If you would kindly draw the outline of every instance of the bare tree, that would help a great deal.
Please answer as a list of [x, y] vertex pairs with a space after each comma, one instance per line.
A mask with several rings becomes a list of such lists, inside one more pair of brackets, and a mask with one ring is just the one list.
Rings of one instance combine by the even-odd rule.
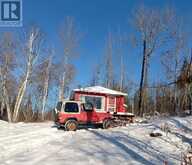
[[42, 61], [38, 64], [36, 66], [31, 77], [32, 85], [33, 95], [35, 95], [36, 99], [39, 109], [41, 109], [41, 120], [44, 120], [44, 114], [46, 106], [48, 95], [49, 90], [50, 88], [50, 84], [52, 80], [51, 78], [51, 74], [54, 73], [50, 70], [52, 70], [52, 51], [48, 51], [49, 55], [46, 59]]
[[189, 60], [186, 58], [183, 63], [181, 70], [177, 79], [177, 84], [176, 82], [177, 88], [177, 89], [179, 92], [179, 96], [178, 96], [180, 100], [180, 109], [191, 108], [192, 106], [192, 51], [191, 54], [191, 59]]
[[11, 110], [9, 101], [8, 92], [6, 87], [6, 83], [5, 79], [6, 81], [6, 76], [5, 75], [3, 76], [1, 69], [0, 67], [0, 76], [4, 78], [1, 79], [2, 83], [3, 95], [3, 104], [4, 102], [3, 106], [5, 103], [8, 117], [8, 121], [11, 122], [12, 120], [11, 114]]
[[188, 90], [190, 101], [190, 107], [192, 112], [192, 48], [191, 50], [191, 58], [190, 59], [188, 72], [189, 80]]
[[116, 53], [119, 60], [119, 65], [118, 63], [120, 75], [119, 78], [119, 90], [122, 91], [123, 89], [123, 88], [125, 81], [125, 67], [123, 55], [123, 47], [126, 41], [126, 40], [125, 36], [123, 36], [120, 30], [119, 28], [117, 36], [115, 40], [116, 51], [117, 49]]
[[70, 92], [69, 88], [70, 90], [70, 85], [74, 79], [76, 72], [75, 66], [71, 64], [68, 64], [66, 67], [66, 72], [65, 85], [65, 89], [64, 87], [65, 95], [66, 93], [68, 97], [69, 95], [69, 90]]
[[43, 94], [42, 109], [42, 120], [44, 120], [44, 115], [46, 103], [48, 95], [49, 82], [50, 76], [50, 72], [52, 61], [52, 56], [50, 55], [49, 59], [48, 59], [45, 71], [45, 76], [44, 85]]
[[149, 8], [142, 6], [138, 8], [137, 8], [135, 12], [134, 13], [133, 24], [138, 33], [137, 34], [137, 39], [140, 44], [141, 42], [142, 50], [142, 58], [143, 56], [142, 62], [142, 66], [140, 83], [139, 96], [139, 115], [141, 115], [144, 113], [145, 105], [144, 98], [147, 97], [148, 74], [148, 71], [150, 59], [151, 55], [159, 48], [160, 48], [167, 38], [167, 24], [169, 24], [170, 15], [166, 15], [161, 11], [157, 9]]
[[[187, 37], [186, 38], [186, 33], [185, 35], [181, 21], [181, 20], [178, 19], [175, 13], [170, 13], [168, 10], [167, 14], [171, 16], [174, 21], [174, 26], [171, 26], [169, 30], [171, 35], [170, 36], [169, 40], [170, 48], [166, 51], [165, 52], [162, 59], [162, 64], [164, 65], [167, 77], [170, 81], [177, 82], [177, 80], [181, 70], [182, 62], [183, 55], [185, 54]], [[179, 112], [179, 103], [178, 94], [177, 83], [174, 83], [174, 100], [175, 106], [174, 108], [176, 113], [178, 114]]]
[[11, 33], [4, 33], [0, 44], [0, 82], [2, 90], [2, 94], [1, 92], [2, 98], [2, 109], [4, 108], [4, 104], [7, 111], [8, 121], [11, 122], [12, 120], [11, 108], [10, 104], [10, 100], [9, 93], [10, 95], [9, 87], [11, 79], [9, 78], [13, 76], [12, 72], [15, 68], [16, 66], [15, 53], [16, 47], [16, 43], [13, 39], [13, 37]]
[[63, 100], [64, 99], [65, 87], [65, 82], [67, 71], [67, 67], [71, 58], [72, 57], [76, 55], [77, 55], [76, 49], [77, 49], [79, 42], [79, 37], [77, 32], [75, 23], [73, 18], [68, 16], [65, 20], [60, 32], [60, 37], [62, 42], [63, 50], [63, 58], [60, 60], [62, 61], [61, 64], [63, 66], [62, 73], [60, 78], [59, 93], [59, 100]]
[[21, 104], [23, 98], [28, 84], [29, 80], [31, 76], [34, 64], [35, 61], [39, 53], [41, 40], [41, 34], [38, 28], [33, 27], [29, 33], [28, 36], [27, 41], [27, 45], [25, 50], [27, 61], [26, 59], [27, 63], [26, 70], [22, 81], [19, 87], [14, 108], [13, 121], [16, 122], [18, 118], [18, 114]]
[[92, 76], [90, 81], [90, 85], [93, 86], [99, 85], [100, 82], [101, 70], [100, 66], [101, 68], [100, 64], [95, 64], [97, 65], [94, 65]]
[[[0, 113], [0, 117], [2, 120], [4, 113], [4, 106], [5, 108], [4, 102], [2, 96], [1, 97], [1, 102]], [[2, 89], [1, 90], [2, 92]]]
[[26, 103], [24, 107], [26, 109], [22, 111], [23, 116], [23, 120], [28, 121], [32, 121], [34, 116], [34, 113], [32, 107], [31, 95], [29, 94], [26, 98]]
[[105, 87], [110, 88], [112, 88], [114, 79], [113, 66], [113, 42], [112, 35], [109, 31], [106, 43], [106, 52], [104, 61], [105, 63], [105, 74], [104, 81]]

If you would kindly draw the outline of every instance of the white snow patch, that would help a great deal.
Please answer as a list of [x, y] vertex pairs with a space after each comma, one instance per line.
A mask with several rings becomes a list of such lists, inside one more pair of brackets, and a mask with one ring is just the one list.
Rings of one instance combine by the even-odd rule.
[[83, 88], [77, 89], [72, 90], [75, 91], [81, 91], [95, 93], [109, 94], [112, 95], [119, 95], [126, 96], [127, 94], [122, 92], [106, 88], [99, 86], [92, 86], [90, 87]]
[[[163, 164], [164, 161], [167, 161], [169, 165], [180, 164], [181, 154], [187, 150], [192, 143], [192, 117], [183, 118], [175, 117], [171, 117], [173, 118], [159, 119], [144, 124], [140, 123], [135, 123], [125, 127], [112, 128], [107, 130], [99, 129], [81, 129], [74, 132], [66, 132], [63, 130], [57, 130], [52, 122], [42, 123], [26, 123], [10, 124], [6, 122], [0, 121], [0, 165], [7, 165], [11, 164], [18, 165], [62, 165], [64, 164], [71, 165], [75, 164], [80, 165], [102, 165], [106, 164], [119, 165], [152, 165]], [[168, 123], [171, 131], [166, 135], [160, 128], [163, 123]], [[150, 137], [149, 134], [153, 131], [161, 131], [164, 136], [156, 137]]]

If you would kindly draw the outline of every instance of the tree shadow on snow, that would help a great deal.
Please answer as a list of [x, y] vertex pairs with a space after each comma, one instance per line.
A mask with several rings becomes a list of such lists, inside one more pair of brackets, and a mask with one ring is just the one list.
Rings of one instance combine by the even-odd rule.
[[187, 137], [183, 135], [178, 133], [174, 133], [178, 138], [182, 139], [182, 141], [191, 145], [192, 145], [192, 139], [188, 138]]
[[[177, 126], [184, 130], [184, 132], [188, 132], [192, 133], [192, 129], [189, 128], [179, 121], [175, 119], [171, 119]], [[171, 133], [175, 135], [179, 138], [183, 140], [182, 141], [191, 145], [192, 145], [192, 139], [189, 138], [177, 132], [175, 132]]]
[[[131, 137], [126, 134], [119, 131], [116, 131], [112, 133], [114, 134], [109, 134], [109, 136], [107, 136], [98, 131], [94, 130], [89, 130], [89, 131], [97, 136], [102, 139], [107, 141], [111, 143], [120, 149], [131, 157], [136, 161], [140, 163], [150, 165], [154, 165], [158, 163], [154, 161], [162, 162], [162, 165], [165, 160], [168, 162], [169, 165], [174, 164], [176, 164], [169, 159], [171, 159], [179, 161], [179, 158], [173, 154], [166, 155], [158, 150], [158, 146], [157, 149], [150, 145], [150, 138], [149, 141], [145, 142], [141, 140]], [[153, 159], [153, 161], [148, 160], [146, 159], [137, 152], [136, 151], [137, 151], [145, 153], [147, 156], [148, 157]], [[132, 149], [135, 148], [136, 152]], [[125, 158], [127, 158], [127, 155], [126, 156]]]
[[120, 141], [121, 139], [127, 143], [128, 143], [132, 145], [143, 152], [144, 152], [161, 162], [165, 161], [165, 160], [169, 162], [167, 163], [174, 164], [174, 163], [167, 159], [174, 159], [179, 161], [180, 160], [177, 156], [170, 154], [165, 156], [165, 153], [164, 153], [160, 151], [159, 152], [158, 145], [156, 148], [152, 146], [150, 141], [152, 140], [150, 138], [149, 140], [145, 142], [141, 140], [137, 139], [133, 137], [131, 137], [121, 132], [117, 131], [116, 134], [117, 132], [120, 136], [119, 139]]
[[170, 120], [172, 121], [179, 127], [183, 129], [188, 132], [192, 132], [192, 129], [189, 128], [184, 125], [184, 124], [177, 120], [173, 118], [173, 119]]
[[110, 137], [106, 136], [101, 133], [97, 132], [99, 131], [92, 130], [88, 130], [92, 133], [102, 139], [107, 141], [111, 143], [122, 150], [123, 151], [131, 157], [136, 161], [142, 163], [142, 164], [151, 165], [155, 165], [155, 164], [149, 161], [134, 151], [126, 146], [126, 145], [120, 142], [120, 140], [115, 137]]

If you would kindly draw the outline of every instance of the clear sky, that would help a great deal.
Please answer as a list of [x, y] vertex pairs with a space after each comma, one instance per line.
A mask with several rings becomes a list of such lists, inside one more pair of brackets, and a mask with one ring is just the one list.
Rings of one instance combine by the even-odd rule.
[[[122, 33], [131, 33], [131, 28], [128, 22], [132, 14], [133, 9], [137, 7], [140, 3], [144, 4], [148, 6], [154, 6], [160, 8], [166, 5], [171, 5], [175, 7], [179, 15], [183, 17], [190, 26], [192, 25], [192, 0], [23, 0], [23, 24], [24, 26], [35, 23], [40, 26], [42, 30], [46, 33], [47, 40], [57, 49], [56, 54], [57, 52], [58, 56], [62, 55], [61, 49], [61, 45], [59, 39], [58, 32], [59, 28], [63, 21], [66, 16], [72, 16], [75, 18], [77, 25], [77, 29], [84, 35], [80, 43], [79, 54], [80, 54], [79, 58], [74, 59], [74, 62], [77, 68], [77, 76], [75, 80], [74, 84], [83, 84], [87, 83], [91, 76], [92, 65], [96, 62], [102, 63], [102, 57], [104, 53], [104, 49], [105, 39], [107, 34], [109, 30], [115, 32], [120, 26]], [[124, 53], [124, 58], [126, 65], [127, 73], [129, 78], [137, 82], [140, 76], [140, 67], [141, 61], [140, 50], [136, 51], [131, 47], [129, 42], [127, 48]], [[150, 79], [155, 80], [159, 79], [164, 74], [160, 66], [161, 65], [158, 57], [154, 55], [153, 59], [153, 63], [151, 65]]]

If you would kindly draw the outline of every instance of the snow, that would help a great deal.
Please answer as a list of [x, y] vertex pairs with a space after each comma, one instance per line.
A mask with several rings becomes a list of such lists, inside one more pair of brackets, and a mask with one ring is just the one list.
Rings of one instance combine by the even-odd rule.
[[134, 116], [134, 114], [129, 112], [118, 112], [115, 114], [119, 115], [123, 115]]
[[81, 91], [95, 93], [107, 94], [114, 95], [119, 95], [126, 96], [127, 94], [122, 92], [106, 88], [99, 86], [93, 86], [91, 87], [82, 88], [78, 89], [74, 89], [73, 91]]
[[[167, 161], [169, 165], [180, 164], [181, 154], [187, 150], [192, 142], [192, 117], [181, 118], [177, 117], [170, 117], [172, 118], [156, 119], [147, 123], [134, 123], [124, 127], [111, 128], [107, 130], [90, 128], [77, 130], [76, 132], [67, 132], [63, 130], [58, 130], [52, 122], [38, 123], [25, 123], [9, 124], [3, 121], [0, 121], [0, 164], [3, 165], [48, 165], [61, 165], [65, 164], [70, 165], [74, 164], [81, 165], [85, 165], [89, 164], [94, 165], [102, 165], [107, 164], [120, 165], [152, 165], [163, 164], [164, 161]], [[149, 134], [154, 131], [161, 132], [164, 136], [156, 137], [150, 137]], [[169, 127], [170, 131], [166, 135], [162, 129], [165, 124]]]

